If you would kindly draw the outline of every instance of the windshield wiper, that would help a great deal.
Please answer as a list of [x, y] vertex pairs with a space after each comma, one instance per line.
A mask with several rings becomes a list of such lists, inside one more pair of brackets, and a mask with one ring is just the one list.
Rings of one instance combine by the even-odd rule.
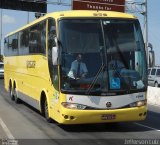
[[102, 63], [96, 75], [90, 85], [86, 92], [86, 93], [88, 96], [95, 85], [97, 81], [99, 76], [103, 71], [106, 65], [105, 65], [103, 56], [103, 52], [101, 51], [105, 48], [102, 46], [100, 48], [100, 54]]
[[86, 93], [88, 96], [95, 85], [101, 72], [104, 70], [105, 66], [103, 63], [102, 64], [99, 69], [97, 73], [89, 87], [86, 92]]
[[104, 69], [107, 63], [105, 62], [104, 64], [105, 57], [103, 55], [102, 49], [104, 52], [104, 54], [106, 54], [105, 47], [106, 49], [105, 39], [103, 26], [103, 22], [101, 21], [100, 20], [101, 25], [102, 33], [103, 38], [104, 46], [101, 46], [100, 49], [100, 54], [102, 62], [102, 63], [98, 71], [91, 84], [87, 90], [86, 93], [88, 96], [95, 85], [101, 72], [103, 72]]

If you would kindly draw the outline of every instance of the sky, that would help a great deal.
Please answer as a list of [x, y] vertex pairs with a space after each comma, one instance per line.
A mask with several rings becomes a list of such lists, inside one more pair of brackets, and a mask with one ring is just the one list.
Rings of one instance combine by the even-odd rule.
[[[148, 42], [150, 42], [153, 46], [153, 50], [155, 51], [156, 65], [160, 65], [160, 12], [159, 14], [160, 6], [160, 0], [147, 0], [148, 4]], [[2, 33], [3, 39], [6, 34], [15, 30], [28, 23], [27, 22], [28, 13], [24, 11], [20, 11], [10, 10], [3, 9], [2, 14], [3, 20], [2, 31], [3, 29]], [[71, 10], [71, 6], [55, 5], [48, 4], [47, 12], [49, 13], [51, 12], [67, 10]], [[137, 16], [141, 24], [142, 30], [143, 32], [144, 26], [144, 16], [138, 13], [132, 13]], [[36, 13], [30, 12], [29, 15], [29, 21], [33, 21], [35, 19], [34, 14]], [[127, 0], [126, 1], [142, 2], [145, 0]], [[71, 3], [71, 0], [63, 0], [64, 2]], [[135, 9], [136, 8], [132, 5], [131, 9]], [[55, 2], [57, 0], [51, 0]], [[2, 45], [3, 47], [3, 44]]]

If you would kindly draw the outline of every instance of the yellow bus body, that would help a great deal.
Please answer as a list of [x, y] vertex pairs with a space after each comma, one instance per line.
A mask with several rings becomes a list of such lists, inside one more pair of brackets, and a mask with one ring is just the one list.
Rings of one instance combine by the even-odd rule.
[[[147, 107], [145, 106], [129, 108], [118, 109], [108, 110], [80, 110], [68, 109], [64, 108], [61, 104], [62, 102], [66, 102], [66, 94], [64, 94], [54, 88], [51, 81], [48, 69], [48, 60], [47, 56], [48, 50], [46, 42], [46, 55], [37, 55], [15, 56], [9, 56], [4, 57], [4, 70], [5, 68], [4, 77], [5, 89], [9, 92], [9, 85], [16, 86], [16, 90], [18, 94], [23, 96], [23, 101], [27, 102], [32, 106], [41, 111], [41, 104], [42, 94], [45, 94], [48, 102], [49, 117], [53, 119], [59, 123], [66, 124], [76, 124], [93, 123], [116, 122], [129, 121], [144, 120], [146, 116]], [[65, 11], [61, 12], [58, 12], [47, 14], [44, 16], [11, 33], [6, 36], [7, 37], [33, 25], [49, 18], [54, 18], [58, 26], [58, 20], [62, 18], [109, 18], [136, 19], [136, 17], [132, 15], [118, 12], [102, 11]], [[116, 114], [116, 119], [112, 120], [102, 120], [101, 117], [104, 114]], [[57, 26], [57, 32], [59, 31]]]

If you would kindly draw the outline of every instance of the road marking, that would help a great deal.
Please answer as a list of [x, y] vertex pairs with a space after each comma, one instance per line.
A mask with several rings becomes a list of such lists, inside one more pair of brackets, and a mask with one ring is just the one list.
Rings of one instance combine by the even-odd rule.
[[141, 124], [137, 123], [133, 123], [135, 124], [139, 126], [140, 126], [150, 129], [160, 132], [160, 130], [152, 127]]
[[15, 139], [10, 131], [7, 127], [6, 125], [0, 117], [0, 124], [2, 127], [8, 138], [9, 139]]

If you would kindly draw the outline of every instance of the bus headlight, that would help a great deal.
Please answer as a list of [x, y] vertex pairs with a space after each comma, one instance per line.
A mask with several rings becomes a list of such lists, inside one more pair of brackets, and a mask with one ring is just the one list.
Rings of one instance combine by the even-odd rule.
[[62, 106], [69, 109], [75, 109], [84, 110], [87, 106], [80, 104], [72, 103], [64, 102], [63, 101]]
[[147, 100], [141, 100], [143, 101], [138, 101], [130, 104], [130, 107], [138, 107], [143, 106], [147, 104]]
[[145, 100], [141, 101], [138, 101], [137, 103], [137, 107], [143, 106], [146, 105], [147, 101]]

